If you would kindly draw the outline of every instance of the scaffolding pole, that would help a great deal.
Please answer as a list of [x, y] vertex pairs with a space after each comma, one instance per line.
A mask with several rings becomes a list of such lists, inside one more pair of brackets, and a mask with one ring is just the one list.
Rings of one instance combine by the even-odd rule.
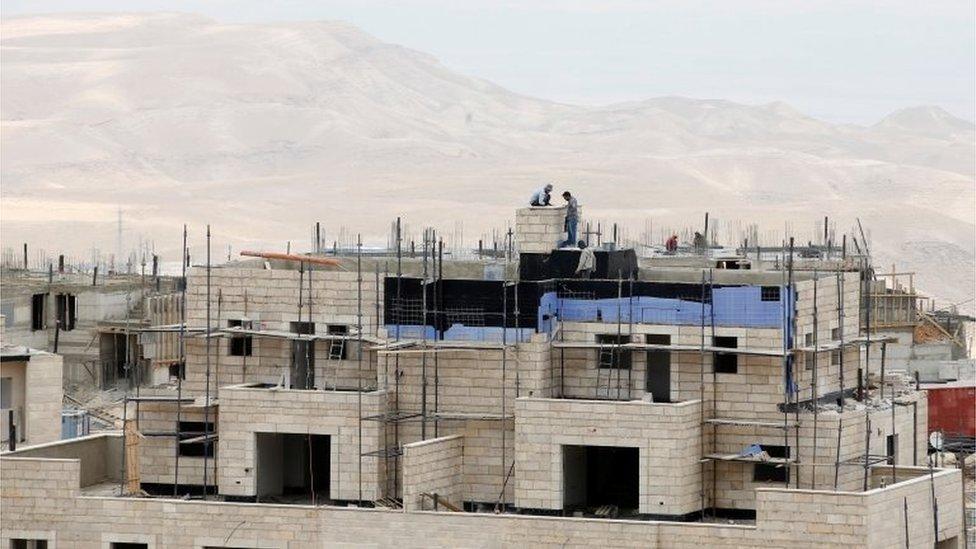
[[209, 223], [206, 230], [206, 338], [205, 345], [206, 349], [205, 378], [204, 435], [207, 439], [204, 443], [203, 478], [203, 499], [206, 500], [208, 495], [208, 454], [210, 450], [209, 407], [210, 403], [211, 351], [210, 347], [212, 326], [211, 321], [211, 232]]
[[[187, 240], [187, 228], [184, 223], [182, 239], [181, 270], [181, 290], [180, 294], [181, 310], [181, 320], [179, 330], [179, 353], [180, 361], [178, 365], [177, 380], [177, 432], [182, 420], [182, 382], [186, 367], [185, 331], [186, 321], [186, 291], [187, 283], [186, 270], [188, 261]], [[180, 438], [178, 435], [174, 449], [174, 475], [173, 496], [178, 497], [180, 455]]]
[[357, 438], [358, 446], [358, 494], [359, 506], [363, 505], [363, 490], [362, 483], [363, 459], [362, 396], [363, 389], [362, 380], [363, 342], [362, 336], [363, 330], [362, 305], [362, 241], [361, 234], [357, 234], [357, 331], [358, 335], [357, 346], [357, 382], [358, 434]]

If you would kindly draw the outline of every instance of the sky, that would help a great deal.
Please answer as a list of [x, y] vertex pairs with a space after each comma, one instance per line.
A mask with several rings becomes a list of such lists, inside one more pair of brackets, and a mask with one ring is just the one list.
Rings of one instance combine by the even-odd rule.
[[611, 0], [462, 1], [316, 0], [127, 0], [5, 0], [0, 9], [3, 16], [56, 12], [175, 11], [202, 14], [223, 22], [251, 23], [335, 19], [350, 22], [381, 39], [429, 53], [454, 70], [488, 80], [519, 93], [562, 102], [597, 105], [662, 96], [724, 99], [752, 104], [783, 101], [805, 113], [832, 122], [871, 124], [899, 108], [934, 104], [967, 121], [976, 119], [976, 4], [971, 0], [900, 0], [864, 2], [853, 0], [671, 0], [649, 1]]

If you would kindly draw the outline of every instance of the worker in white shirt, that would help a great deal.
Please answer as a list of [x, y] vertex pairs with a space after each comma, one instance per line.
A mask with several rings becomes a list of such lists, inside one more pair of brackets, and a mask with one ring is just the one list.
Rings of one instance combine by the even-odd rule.
[[548, 184], [537, 190], [532, 196], [530, 200], [530, 206], [549, 206], [551, 199], [551, 192], [553, 188], [553, 184]]
[[577, 243], [580, 250], [580, 256], [578, 265], [576, 269], [576, 274], [578, 278], [589, 279], [592, 275], [595, 269], [595, 254], [593, 250], [587, 246], [585, 242], [581, 240]]

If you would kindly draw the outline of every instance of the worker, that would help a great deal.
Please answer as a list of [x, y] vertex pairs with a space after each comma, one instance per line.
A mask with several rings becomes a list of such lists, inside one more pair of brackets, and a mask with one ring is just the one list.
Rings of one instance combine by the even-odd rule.
[[551, 192], [553, 189], [553, 184], [548, 184], [537, 190], [532, 196], [530, 200], [530, 206], [550, 206], [551, 196]]
[[564, 229], [567, 234], [567, 237], [562, 247], [568, 247], [577, 243], [577, 227], [579, 219], [578, 204], [577, 200], [573, 197], [569, 191], [565, 191], [561, 196], [567, 201], [567, 210], [564, 225]]
[[676, 253], [678, 245], [678, 237], [676, 234], [672, 234], [666, 242], [666, 252], [672, 255]]
[[595, 269], [595, 255], [593, 250], [587, 246], [585, 242], [580, 240], [577, 245], [581, 249], [578, 265], [576, 269], [576, 276], [585, 279], [589, 279], [592, 275]]
[[694, 233], [693, 244], [694, 249], [697, 254], [704, 254], [706, 245], [705, 237], [701, 233], [697, 231]]

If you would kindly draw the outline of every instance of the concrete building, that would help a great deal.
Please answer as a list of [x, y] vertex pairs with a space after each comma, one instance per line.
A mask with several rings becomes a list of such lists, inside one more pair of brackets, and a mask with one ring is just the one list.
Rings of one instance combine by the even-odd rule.
[[[176, 281], [170, 277], [143, 277], [136, 275], [98, 275], [67, 270], [44, 273], [4, 268], [0, 275], [0, 284], [3, 294], [0, 304], [5, 321], [5, 331], [9, 343], [56, 353], [63, 357], [64, 365], [63, 379], [67, 387], [94, 389], [110, 388], [126, 376], [123, 366], [127, 363], [142, 365], [144, 383], [151, 384], [151, 371], [163, 366], [154, 362], [155, 340], [151, 335], [140, 336], [135, 332], [125, 333], [127, 326], [134, 328], [165, 323], [163, 316], [169, 313], [168, 318], [179, 318], [179, 312], [170, 313], [178, 304], [163, 306], [160, 301], [172, 295]], [[169, 355], [160, 357], [164, 361], [173, 359]]]
[[[129, 392], [125, 431], [21, 449], [0, 457], [0, 502], [4, 507], [3, 540], [37, 540], [68, 547], [166, 547], [461, 546], [822, 547], [961, 546], [964, 528], [962, 473], [955, 469], [929, 469], [927, 465], [927, 406], [923, 391], [875, 357], [895, 339], [872, 334], [862, 322], [865, 262], [846, 256], [794, 262], [785, 250], [773, 259], [678, 257], [639, 263], [633, 250], [598, 249], [593, 279], [574, 277], [576, 250], [553, 250], [564, 214], [557, 208], [527, 208], [517, 212], [514, 259], [498, 281], [486, 261], [444, 260], [429, 240], [420, 259], [346, 257], [333, 266], [320, 257], [245, 260], [221, 266], [190, 269], [186, 285], [185, 319], [174, 356], [186, 358], [172, 385]], [[162, 327], [146, 327], [146, 332], [173, 333], [171, 316]]]
[[30, 348], [3, 344], [0, 349], [0, 417], [2, 423], [0, 444], [4, 450], [17, 446], [35, 445], [59, 440], [61, 436], [62, 360], [60, 356]]

